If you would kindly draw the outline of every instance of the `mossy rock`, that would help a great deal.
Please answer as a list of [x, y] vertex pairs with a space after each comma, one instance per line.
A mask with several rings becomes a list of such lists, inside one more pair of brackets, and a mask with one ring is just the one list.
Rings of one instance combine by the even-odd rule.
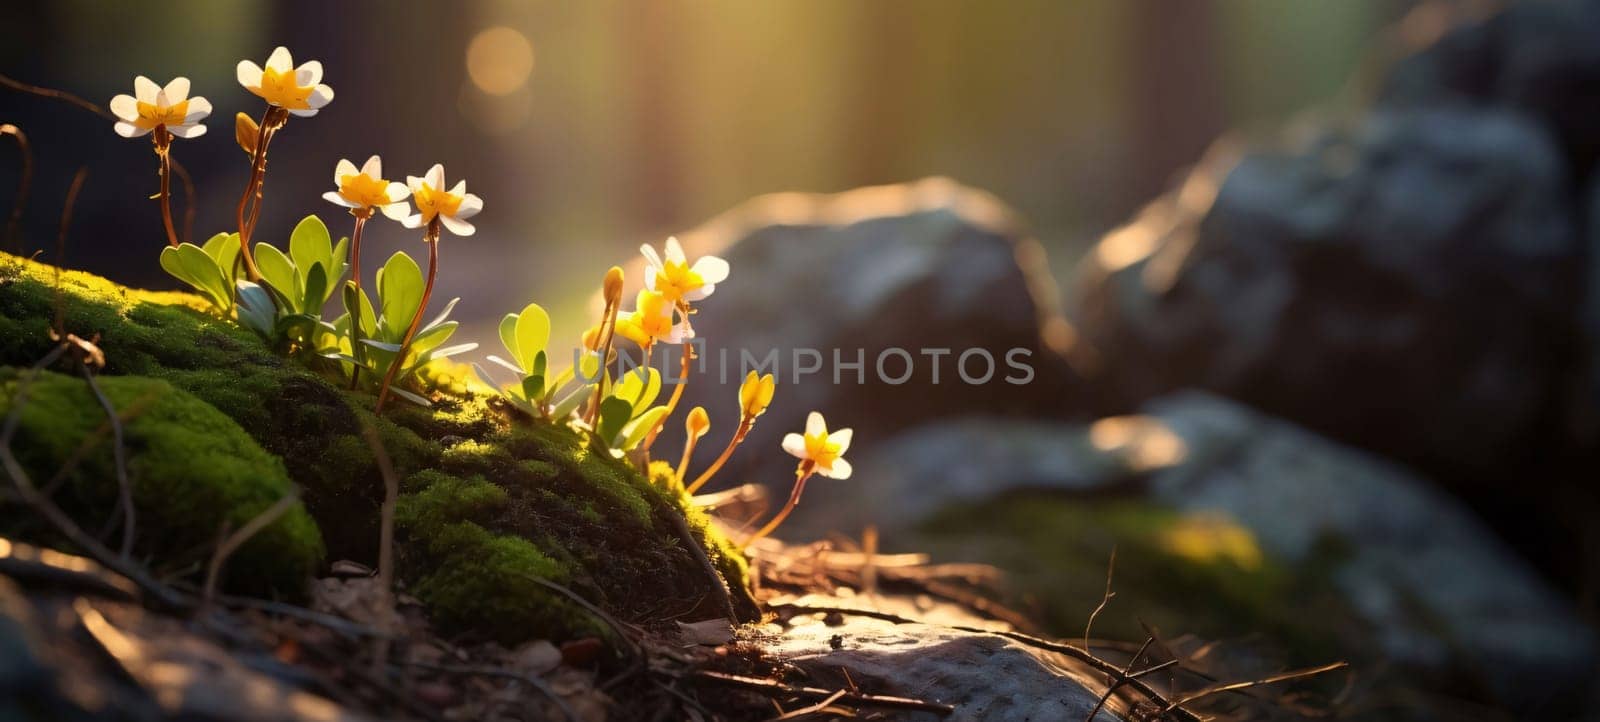
[[1248, 529], [1216, 515], [1188, 514], [1140, 500], [1068, 497], [1045, 493], [1023, 493], [945, 511], [921, 525], [910, 542], [940, 557], [987, 561], [1007, 570], [1017, 600], [1054, 634], [1081, 638], [1086, 620], [1104, 595], [1108, 561], [1115, 548], [1114, 597], [1093, 623], [1096, 638], [1143, 639], [1142, 621], [1167, 634], [1193, 633], [1207, 639], [1236, 639], [1258, 635], [1274, 640], [1294, 663], [1313, 664], [1344, 656], [1372, 633], [1335, 586], [1330, 574], [1341, 554], [1338, 543], [1328, 539], [1309, 563], [1288, 566], [1263, 553]]
[[[161, 380], [126, 375], [97, 380], [110, 405], [124, 415], [124, 446], [135, 511], [135, 556], [159, 561], [157, 572], [204, 564], [224, 528], [237, 530], [293, 489], [281, 460], [263, 451], [236, 423], [209, 405]], [[43, 371], [29, 383], [15, 368], [0, 369], [0, 414], [10, 414], [22, 389], [25, 396], [12, 449], [37, 487], [60, 485], [52, 499], [89, 530], [111, 522], [119, 493], [108, 417], [84, 378]], [[270, 592], [298, 596], [324, 556], [319, 528], [298, 502], [290, 510], [248, 540], [232, 556], [223, 581], [229, 588], [258, 593]], [[55, 541], [52, 529], [13, 503], [0, 522], [3, 533], [38, 541]]]
[[[654, 484], [630, 464], [590, 449], [579, 432], [530, 419], [496, 400], [455, 386], [429, 409], [396, 402], [377, 418], [371, 393], [351, 391], [310, 365], [275, 355], [256, 335], [206, 311], [202, 301], [186, 294], [139, 292], [81, 272], [60, 273], [65, 328], [83, 337], [99, 334], [108, 373], [157, 377], [211, 405], [243, 427], [266, 451], [277, 456], [304, 492], [305, 506], [322, 527], [330, 557], [374, 561], [383, 481], [363, 428], [373, 429], [403, 482], [396, 523], [400, 575], [442, 628], [511, 643], [537, 635], [556, 639], [603, 632], [577, 605], [527, 580], [532, 576], [565, 584], [624, 620], [643, 623], [716, 613], [712, 583], [685, 546], [672, 515], [686, 516], [687, 525], [729, 583], [742, 609], [753, 611], [744, 559], [669, 480]], [[30, 365], [50, 350], [49, 324], [57, 309], [56, 269], [0, 254], [0, 365]]]

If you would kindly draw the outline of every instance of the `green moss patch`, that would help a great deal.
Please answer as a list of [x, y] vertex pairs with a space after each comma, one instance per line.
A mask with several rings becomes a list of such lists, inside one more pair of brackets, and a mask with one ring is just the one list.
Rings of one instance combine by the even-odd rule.
[[[283, 462], [262, 450], [237, 424], [211, 406], [161, 380], [134, 376], [99, 378], [99, 384], [111, 405], [129, 415], [124, 424], [127, 465], [136, 512], [136, 554], [170, 570], [205, 562], [223, 528], [237, 529], [292, 490]], [[37, 487], [59, 485], [52, 498], [91, 532], [109, 521], [118, 497], [112, 442], [105, 413], [84, 379], [44, 371], [29, 386], [12, 448]], [[298, 504], [239, 548], [230, 561], [225, 580], [230, 588], [247, 591], [298, 594], [322, 560], [323, 546], [319, 531], [303, 507]], [[29, 514], [5, 514], [5, 533], [51, 542], [53, 532]], [[10, 414], [22, 381], [15, 369], [0, 370], [0, 413]]]
[[[372, 394], [351, 390], [307, 361], [277, 356], [253, 334], [211, 314], [192, 295], [133, 291], [91, 275], [67, 271], [60, 276], [65, 328], [82, 337], [99, 334], [109, 376], [141, 376], [162, 380], [237, 423], [304, 492], [305, 507], [320, 524], [330, 557], [372, 562], [376, 558], [378, 510], [385, 486], [363, 428], [374, 430], [403, 484], [397, 514], [397, 545], [400, 576], [442, 628], [511, 643], [537, 635], [557, 639], [600, 632], [588, 615], [528, 579], [535, 577], [561, 582], [624, 620], [645, 623], [718, 613], [710, 580], [689, 551], [672, 516], [686, 514], [689, 528], [741, 598], [747, 599], [744, 560], [669, 479], [655, 484], [630, 465], [588, 448], [583, 437], [569, 429], [536, 422], [488, 397], [455, 386], [430, 409], [395, 402], [377, 418]], [[50, 351], [49, 324], [57, 309], [55, 269], [0, 254], [0, 365], [27, 366]]]
[[1281, 642], [1298, 663], [1321, 663], [1350, 649], [1347, 637], [1371, 634], [1322, 571], [1334, 567], [1338, 551], [1333, 543], [1324, 544], [1325, 563], [1309, 563], [1290, 568], [1261, 553], [1248, 531], [1221, 517], [1184, 513], [1134, 500], [1078, 499], [1046, 494], [1020, 494], [978, 505], [949, 509], [922, 526], [912, 543], [941, 557], [986, 561], [1009, 571], [1017, 601], [1056, 634], [1081, 637], [1085, 623], [1104, 593], [1108, 559], [1115, 546], [1114, 598], [1095, 621], [1094, 635], [1102, 638], [1143, 639], [1141, 619], [1168, 634], [1194, 633], [1208, 639], [1232, 639], [1261, 634]]

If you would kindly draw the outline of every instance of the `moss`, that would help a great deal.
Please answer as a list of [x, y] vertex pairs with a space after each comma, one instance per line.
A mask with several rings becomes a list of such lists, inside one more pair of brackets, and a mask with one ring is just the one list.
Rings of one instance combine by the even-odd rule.
[[[331, 558], [376, 559], [377, 513], [385, 486], [363, 428], [374, 431], [404, 483], [396, 527], [400, 576], [446, 631], [478, 634], [509, 643], [537, 635], [556, 639], [596, 632], [589, 616], [526, 580], [529, 576], [556, 579], [628, 621], [647, 623], [707, 612], [709, 581], [677, 535], [673, 515], [688, 515], [691, 528], [739, 591], [747, 580], [742, 558], [679, 491], [652, 484], [632, 466], [587, 448], [583, 437], [572, 430], [530, 420], [459, 382], [430, 409], [397, 402], [376, 418], [371, 393], [345, 390], [341, 382], [273, 352], [254, 335], [210, 314], [193, 296], [132, 291], [85, 273], [62, 273], [66, 328], [84, 337], [98, 333], [108, 358], [107, 373], [156, 377], [193, 395], [237, 422], [266, 451], [277, 456], [304, 491], [305, 506], [321, 524]], [[22, 263], [0, 279], [0, 364], [29, 365], [49, 350], [48, 321], [55, 309], [54, 270], [40, 264]]]
[[[292, 490], [282, 462], [261, 449], [238, 425], [204, 402], [157, 379], [127, 376], [101, 378], [98, 382], [113, 407], [127, 416], [124, 425], [128, 475], [133, 486], [136, 515], [136, 553], [175, 567], [203, 561], [224, 526], [235, 530]], [[92, 530], [112, 515], [118, 495], [112, 444], [103, 410], [83, 379], [44, 371], [29, 386], [13, 448], [35, 484], [48, 485], [73, 458], [77, 459], [53, 499]], [[236, 551], [227, 569], [227, 586], [238, 590], [300, 594], [305, 581], [322, 561], [323, 547], [318, 528], [299, 504]], [[10, 413], [22, 380], [14, 368], [0, 371], [0, 413]], [[51, 542], [51, 531], [20, 515], [5, 532]]]
[[1212, 640], [1262, 634], [1281, 641], [1299, 663], [1321, 662], [1348, 649], [1346, 637], [1371, 634], [1327, 577], [1314, 571], [1333, 564], [1300, 564], [1291, 569], [1262, 554], [1248, 531], [1216, 516], [1187, 514], [1137, 501], [1073, 499], [1043, 494], [1020, 494], [984, 504], [947, 510], [922, 526], [911, 542], [939, 556], [991, 562], [1010, 572], [1017, 598], [1030, 601], [1031, 611], [1058, 635], [1081, 636], [1086, 619], [1103, 595], [1109, 554], [1117, 549], [1113, 585], [1116, 596], [1095, 622], [1096, 637], [1134, 639], [1145, 637], [1140, 620], [1170, 634], [1193, 633]]

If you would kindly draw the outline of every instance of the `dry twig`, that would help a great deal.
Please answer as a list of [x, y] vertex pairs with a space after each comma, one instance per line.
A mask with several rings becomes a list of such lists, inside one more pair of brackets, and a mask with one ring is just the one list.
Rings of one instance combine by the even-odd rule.
[[242, 545], [266, 527], [274, 522], [299, 501], [299, 493], [297, 489], [292, 489], [289, 493], [251, 519], [236, 531], [230, 534], [218, 545], [209, 563], [202, 594], [202, 604], [208, 606], [215, 595], [215, 586], [222, 567], [230, 556]]
[[857, 692], [788, 685], [774, 680], [736, 675], [708, 670], [696, 670], [692, 675], [698, 679], [733, 686], [771, 696], [784, 696], [832, 699], [857, 705], [930, 712], [945, 715], [953, 713], [955, 709], [952, 705], [909, 698], [868, 694]]

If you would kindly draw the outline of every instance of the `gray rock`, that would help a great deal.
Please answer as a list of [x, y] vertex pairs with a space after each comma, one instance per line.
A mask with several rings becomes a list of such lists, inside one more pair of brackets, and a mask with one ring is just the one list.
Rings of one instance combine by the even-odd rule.
[[[694, 317], [697, 334], [707, 340], [707, 372], [693, 376], [683, 404], [707, 406], [713, 421], [713, 433], [702, 443], [695, 468], [703, 468], [719, 451], [735, 423], [741, 354], [760, 360], [777, 353], [779, 393], [745, 444], [762, 452], [736, 455], [722, 478], [787, 483], [794, 464], [776, 450], [784, 433], [801, 430], [807, 411], [820, 410], [835, 427], [854, 426], [857, 441], [882, 437], [907, 425], [977, 409], [1000, 415], [1060, 414], [1075, 382], [1062, 357], [1040, 338], [1064, 333], [1043, 251], [1008, 210], [991, 196], [944, 179], [932, 178], [913, 183], [859, 189], [835, 195], [783, 194], [757, 199], [680, 236], [691, 257], [710, 252], [728, 259], [734, 271]], [[995, 359], [994, 377], [980, 386], [961, 382], [954, 354], [935, 360], [921, 354], [923, 348], [984, 349]], [[900, 385], [880, 381], [875, 368], [880, 351], [905, 348], [914, 360], [914, 374]], [[1006, 352], [1024, 348], [1035, 377], [1026, 385], [1007, 384]], [[795, 378], [795, 350], [815, 349], [823, 371]], [[681, 449], [682, 429], [671, 423], [656, 448]], [[884, 359], [886, 376], [902, 376], [906, 359], [891, 356]], [[836, 367], [835, 354], [846, 364], [865, 359], [865, 371]], [[982, 358], [969, 359], [970, 376], [983, 376]], [[672, 359], [665, 373], [677, 374], [677, 351], [657, 352]]]
[[1407, 462], [1453, 484], [1467, 480], [1491, 483], [1553, 450], [1552, 430], [1565, 422], [1569, 371], [1578, 359], [1572, 337], [1584, 282], [1584, 250], [1567, 184], [1568, 166], [1543, 128], [1514, 112], [1432, 110], [1373, 113], [1350, 130], [1325, 130], [1292, 151], [1257, 153], [1204, 165], [1182, 190], [1156, 202], [1129, 226], [1109, 234], [1086, 259], [1072, 310], [1100, 363], [1094, 379], [1108, 387], [1116, 409], [1180, 388], [1197, 387], [1218, 392], [1344, 440]]
[[813, 486], [785, 532], [798, 535], [826, 527], [848, 529], [871, 520], [891, 539], [939, 509], [1024, 490], [1057, 490], [1079, 494], [1138, 493], [1151, 502], [1185, 512], [1219, 513], [1248, 529], [1267, 556], [1294, 569], [1326, 562], [1317, 545], [1333, 539], [1343, 551], [1330, 574], [1350, 604], [1373, 629], [1379, 649], [1352, 650], [1414, 668], [1487, 680], [1492, 698], [1533, 711], [1568, 702], [1591, 681], [1597, 652], [1594, 633], [1565, 600], [1454, 497], [1401, 467], [1217, 397], [1193, 391], [1150, 402], [1143, 415], [1105, 419], [1090, 426], [983, 419], [955, 420], [914, 430], [861, 452], [856, 462], [857, 480]]
[[1588, 175], [1600, 150], [1600, 39], [1600, 4], [1587, 0], [1562, 0], [1515, 3], [1483, 20], [1458, 27], [1432, 45], [1394, 65], [1384, 82], [1378, 102], [1391, 107], [1475, 106], [1517, 110], [1540, 122], [1557, 138], [1580, 177]]

